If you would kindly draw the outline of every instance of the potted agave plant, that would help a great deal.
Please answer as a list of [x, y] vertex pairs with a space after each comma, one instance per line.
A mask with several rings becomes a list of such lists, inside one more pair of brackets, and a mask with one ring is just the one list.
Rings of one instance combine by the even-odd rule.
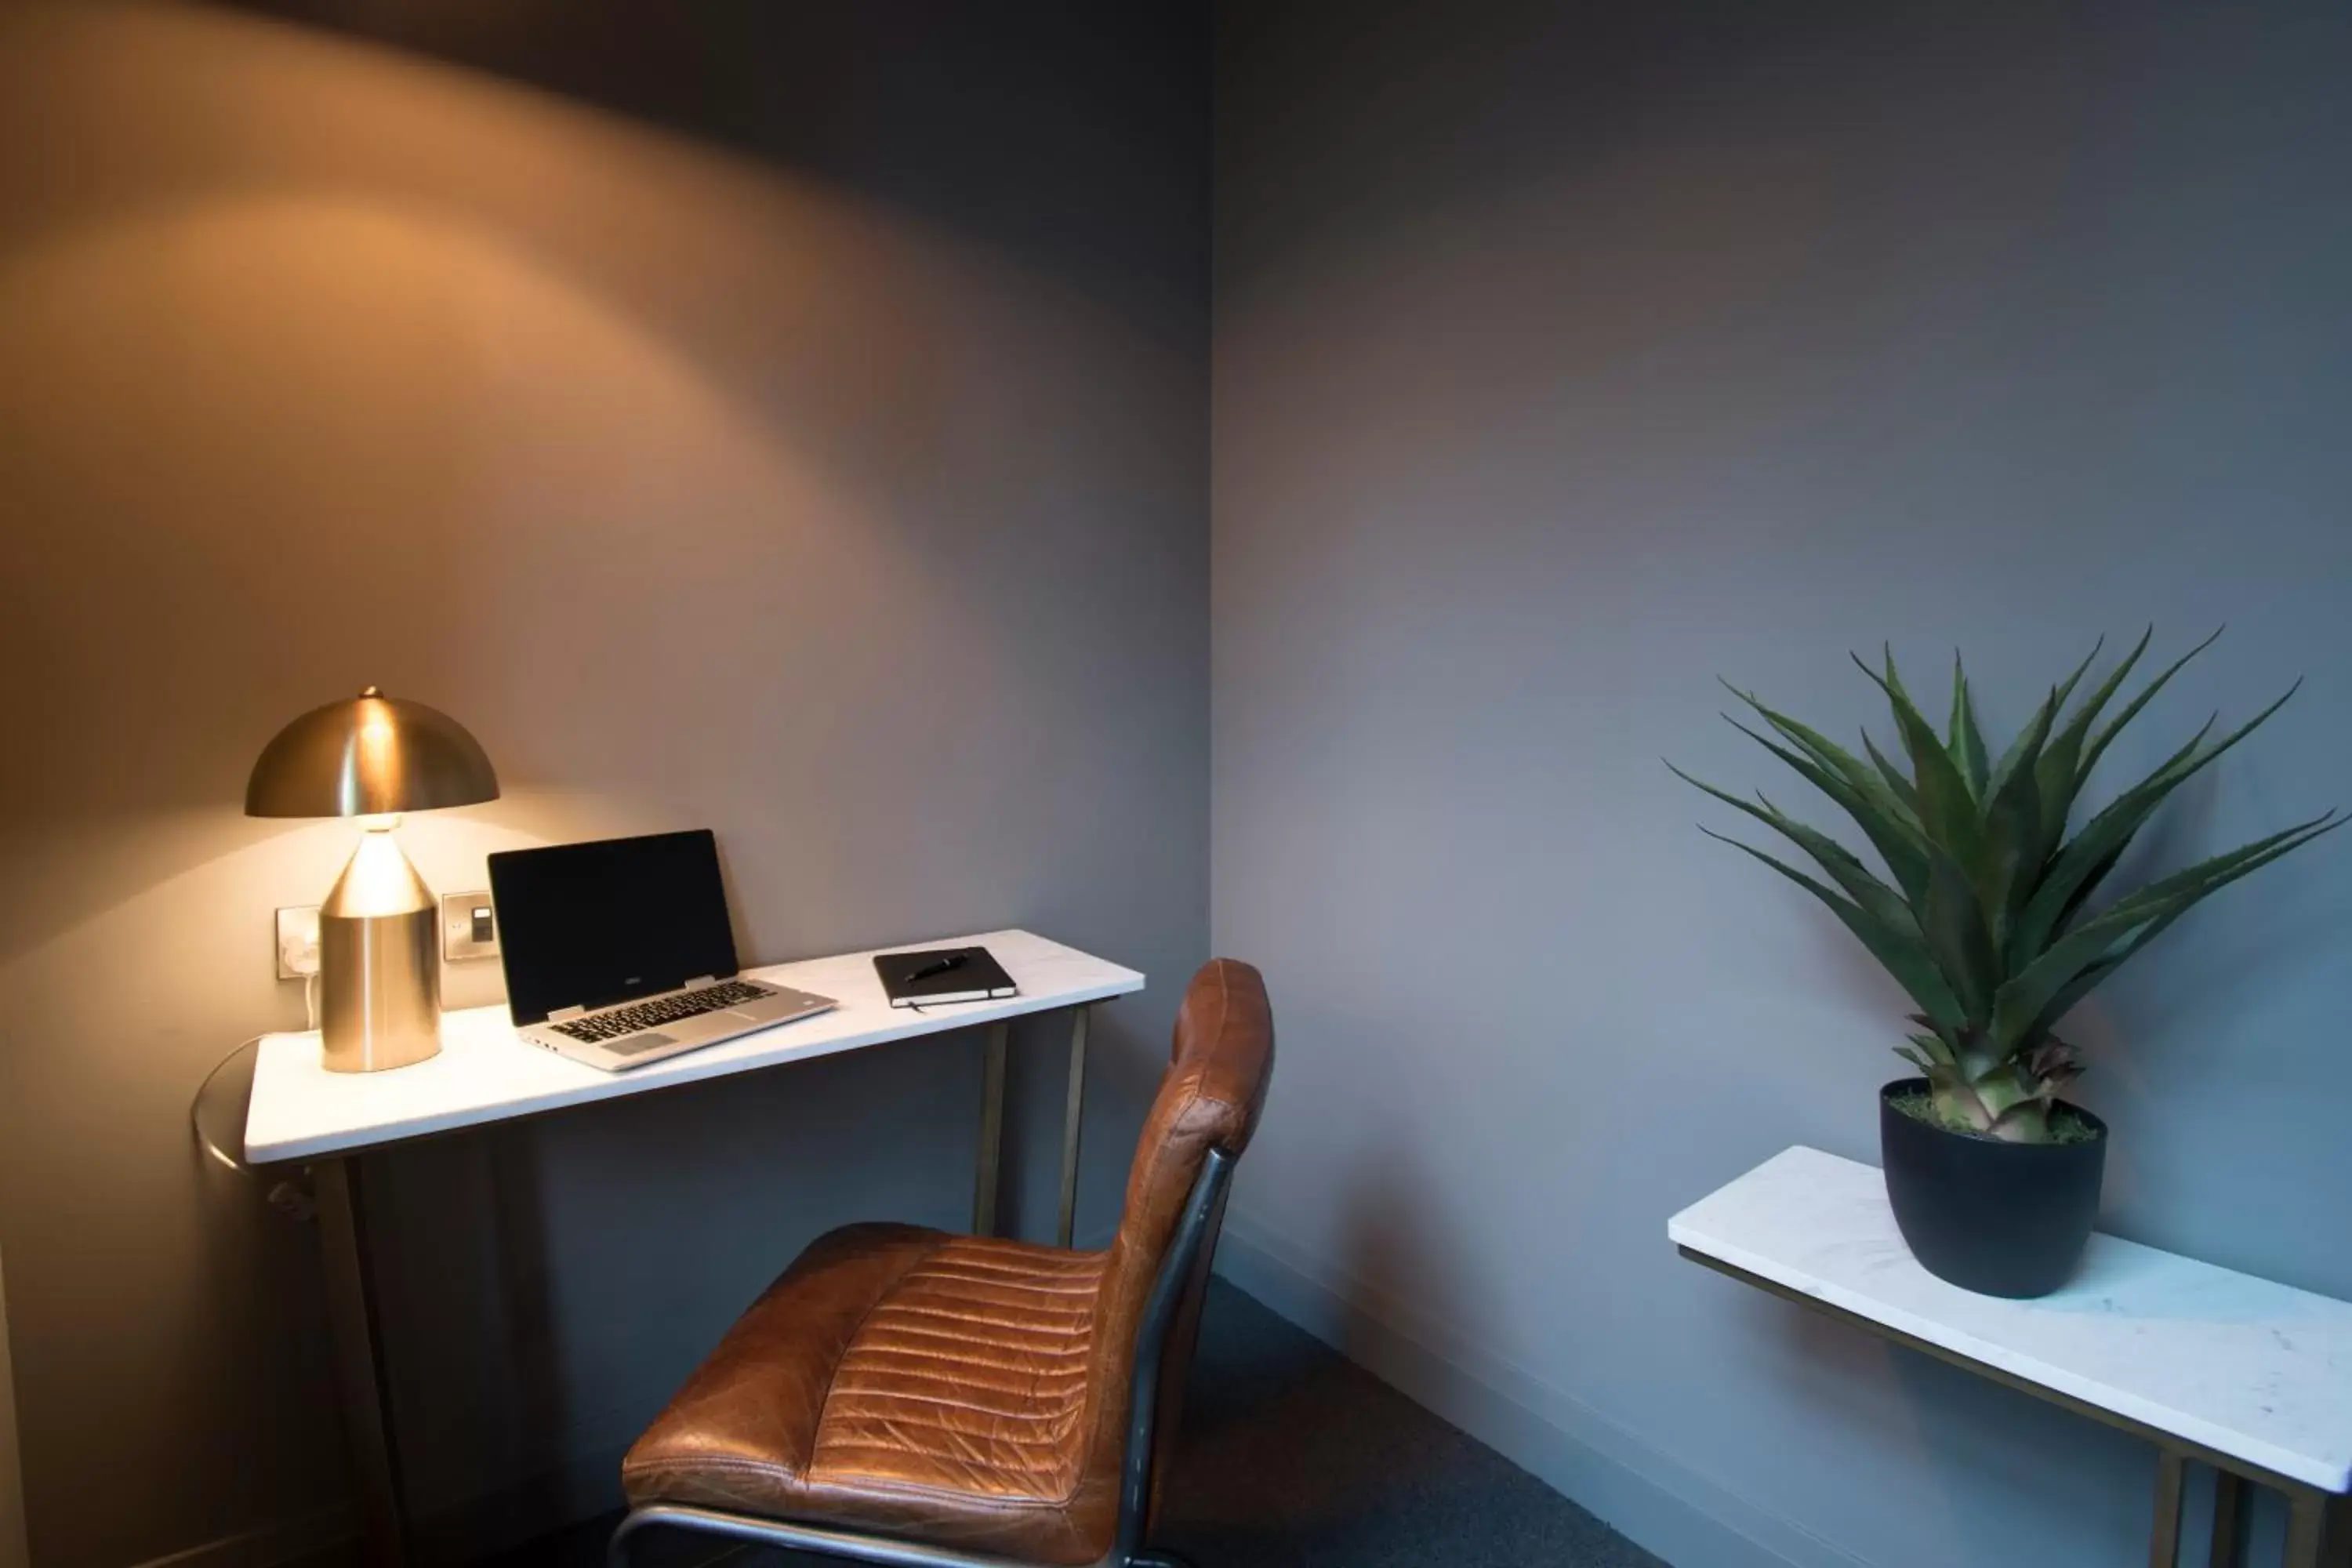
[[1895, 1047], [1919, 1072], [1881, 1089], [1881, 1150], [1890, 1201], [1905, 1240], [1922, 1265], [1947, 1280], [1986, 1294], [2031, 1298], [2057, 1289], [2076, 1265], [2096, 1215], [2107, 1130], [2100, 1119], [2060, 1098], [2082, 1071], [2077, 1049], [2053, 1032], [2073, 1006], [2204, 897], [2343, 824], [2333, 811], [2102, 901], [2098, 892], [2141, 827], [2171, 793], [2262, 724], [2293, 692], [2217, 740], [2211, 723], [2068, 835], [2069, 817], [2091, 772], [2119, 732], [2210, 637], [2101, 721], [2149, 642], [2146, 637], [2069, 712], [2067, 707], [2100, 649], [2045, 697], [2024, 729], [1997, 758], [1987, 748], [1957, 654], [1948, 721], [1940, 735], [1906, 693], [1889, 649], [1881, 669], [1854, 659], [1889, 700], [1905, 767], [1883, 753], [1865, 731], [1862, 758], [1733, 687], [1769, 732], [1732, 721], [1846, 812], [1884, 863], [1884, 879], [1831, 837], [1786, 815], [1760, 795], [1752, 802], [1674, 770], [1680, 777], [1769, 826], [1811, 858], [1827, 881], [1741, 842], [1712, 832], [1798, 883], [1828, 906], [1917, 1005], [1908, 1045]]

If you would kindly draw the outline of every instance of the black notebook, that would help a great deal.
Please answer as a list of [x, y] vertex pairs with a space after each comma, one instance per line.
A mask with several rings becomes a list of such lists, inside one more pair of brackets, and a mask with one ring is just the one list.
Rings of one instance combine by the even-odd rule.
[[1009, 997], [1019, 994], [1013, 980], [984, 947], [938, 949], [877, 954], [873, 960], [892, 1006], [911, 1007]]

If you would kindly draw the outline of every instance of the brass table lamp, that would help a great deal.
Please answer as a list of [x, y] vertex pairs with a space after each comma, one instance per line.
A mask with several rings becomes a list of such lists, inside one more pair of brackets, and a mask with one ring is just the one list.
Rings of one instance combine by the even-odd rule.
[[352, 700], [324, 705], [292, 721], [273, 738], [256, 763], [247, 789], [246, 815], [263, 817], [351, 816], [364, 829], [361, 844], [320, 909], [320, 1021], [325, 1068], [336, 1071], [373, 1071], [429, 1059], [440, 1050], [440, 976], [435, 899], [391, 834], [403, 813], [476, 804], [498, 798], [499, 784], [484, 750], [457, 721], [424, 704], [385, 697], [372, 685]]

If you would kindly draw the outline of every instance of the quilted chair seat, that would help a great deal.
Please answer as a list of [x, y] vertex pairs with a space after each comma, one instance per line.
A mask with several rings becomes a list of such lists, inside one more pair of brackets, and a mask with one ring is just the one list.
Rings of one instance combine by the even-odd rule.
[[[776, 1521], [1045, 1566], [1110, 1562], [1118, 1544], [1139, 1324], [1211, 1150], [1238, 1157], [1254, 1129], [1272, 1065], [1272, 1024], [1261, 978], [1250, 965], [1219, 959], [1193, 977], [1179, 1016], [1171, 1061], [1140, 1138], [1117, 1238], [1095, 1253], [882, 1223], [847, 1226], [816, 1240], [745, 1312], [626, 1456], [622, 1479], [634, 1508], [709, 1510], [735, 1519]], [[1154, 1436], [1171, 1433], [1223, 1197], [1183, 1284], [1183, 1302], [1157, 1374]]]

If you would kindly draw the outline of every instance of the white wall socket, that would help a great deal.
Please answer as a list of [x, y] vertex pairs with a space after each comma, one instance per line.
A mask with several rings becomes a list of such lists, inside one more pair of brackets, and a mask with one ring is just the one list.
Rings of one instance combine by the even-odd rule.
[[276, 911], [277, 976], [281, 980], [304, 979], [317, 973], [320, 962], [320, 911], [318, 906], [279, 908]]

